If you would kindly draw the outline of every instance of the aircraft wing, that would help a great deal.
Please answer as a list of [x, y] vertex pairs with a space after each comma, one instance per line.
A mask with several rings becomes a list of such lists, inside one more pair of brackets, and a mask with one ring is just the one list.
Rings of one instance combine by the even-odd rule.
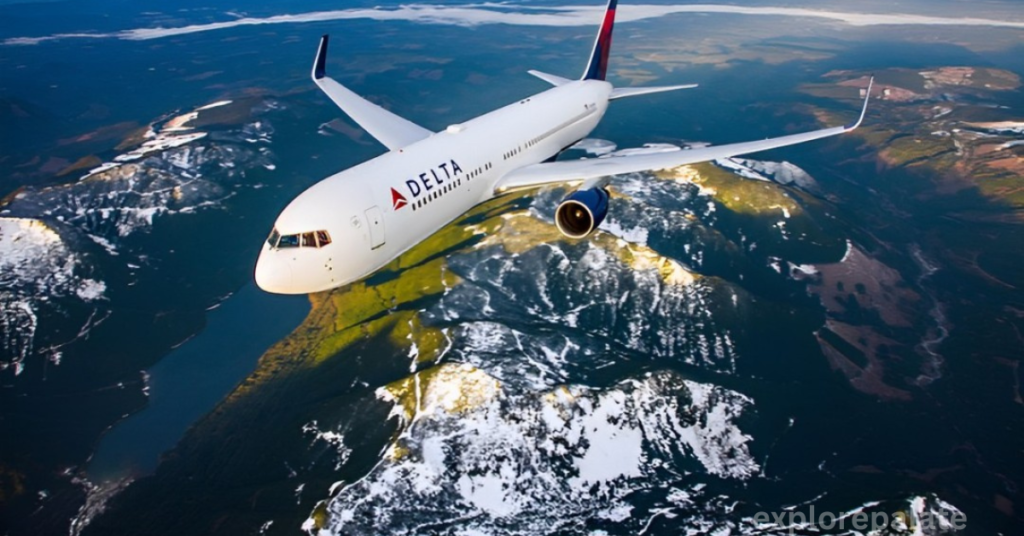
[[326, 76], [325, 65], [329, 35], [324, 35], [321, 40], [312, 72], [313, 81], [325, 92], [330, 99], [364, 130], [391, 150], [398, 149], [431, 136], [432, 132], [393, 113], [361, 97], [331, 78]]
[[853, 124], [763, 140], [650, 154], [587, 159], [536, 164], [523, 167], [504, 176], [495, 186], [495, 192], [502, 193], [516, 189], [534, 187], [549, 184], [576, 181], [621, 174], [652, 170], [666, 169], [680, 166], [725, 158], [793, 145], [850, 132], [860, 126], [865, 116], [873, 80], [869, 84], [866, 97], [858, 120]]

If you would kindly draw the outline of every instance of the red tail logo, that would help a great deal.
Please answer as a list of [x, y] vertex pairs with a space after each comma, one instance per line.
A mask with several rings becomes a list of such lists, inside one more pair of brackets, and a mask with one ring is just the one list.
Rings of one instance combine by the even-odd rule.
[[393, 205], [393, 210], [397, 210], [407, 205], [408, 204], [406, 198], [400, 193], [393, 188], [391, 188], [392, 201]]

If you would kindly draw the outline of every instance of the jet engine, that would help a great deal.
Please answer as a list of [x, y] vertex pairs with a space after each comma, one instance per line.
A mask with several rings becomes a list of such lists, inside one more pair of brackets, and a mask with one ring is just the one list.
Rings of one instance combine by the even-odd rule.
[[606, 189], [602, 187], [595, 187], [577, 190], [564, 199], [555, 210], [555, 222], [560, 232], [564, 235], [571, 238], [585, 238], [594, 232], [606, 217], [609, 204], [609, 195]]

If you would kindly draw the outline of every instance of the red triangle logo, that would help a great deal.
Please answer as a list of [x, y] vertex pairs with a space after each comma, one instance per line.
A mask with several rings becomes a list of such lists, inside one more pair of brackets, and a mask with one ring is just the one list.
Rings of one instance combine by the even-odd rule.
[[393, 188], [391, 188], [392, 201], [393, 205], [393, 210], [397, 210], [407, 205], [408, 204], [406, 198], [400, 193]]

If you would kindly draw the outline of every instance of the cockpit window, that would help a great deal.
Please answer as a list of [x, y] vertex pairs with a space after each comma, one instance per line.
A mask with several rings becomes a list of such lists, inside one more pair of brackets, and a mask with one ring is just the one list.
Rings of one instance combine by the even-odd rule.
[[301, 233], [301, 247], [317, 247], [315, 236], [314, 232]]
[[272, 231], [270, 235], [267, 239], [267, 244], [272, 248], [277, 247], [277, 245], [280, 235], [275, 227]]
[[285, 235], [281, 235], [275, 228], [267, 239], [267, 243], [273, 248], [285, 248], [308, 247], [316, 248], [323, 247], [331, 243], [331, 238], [326, 230], [322, 230], [297, 234]]
[[331, 243], [331, 240], [329, 235], [326, 230], [316, 231], [316, 235], [320, 248]]
[[283, 235], [278, 243], [277, 248], [290, 248], [299, 247], [299, 235]]

